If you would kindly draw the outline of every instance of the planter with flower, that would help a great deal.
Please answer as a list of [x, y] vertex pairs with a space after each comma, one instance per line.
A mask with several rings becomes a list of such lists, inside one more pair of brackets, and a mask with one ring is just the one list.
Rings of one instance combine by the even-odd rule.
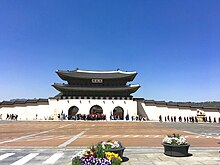
[[119, 155], [122, 159], [123, 155], [123, 153], [125, 149], [126, 148], [122, 146], [121, 142], [113, 140], [107, 140], [109, 141], [104, 142], [106, 141], [98, 143], [99, 144], [100, 144], [105, 151], [106, 152], [112, 152]]
[[183, 136], [179, 134], [175, 134], [175, 133], [171, 135], [167, 135], [163, 140], [162, 144], [164, 147], [164, 153], [165, 155], [178, 157], [187, 156], [189, 155], [188, 150], [190, 145], [187, 142], [184, 136]]
[[125, 148], [122, 146], [120, 142], [116, 141], [108, 140], [110, 141], [102, 142], [99, 143], [95, 146], [90, 146], [88, 149], [80, 151], [80, 152], [75, 155], [74, 156], [72, 159], [72, 165], [88, 165], [86, 164], [95, 165], [103, 165], [101, 164], [110, 165], [120, 165], [122, 161], [123, 152]]

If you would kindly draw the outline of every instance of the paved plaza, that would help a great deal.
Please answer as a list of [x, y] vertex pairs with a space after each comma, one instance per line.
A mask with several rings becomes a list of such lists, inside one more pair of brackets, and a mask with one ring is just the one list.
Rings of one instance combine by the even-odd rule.
[[[96, 122], [92, 121], [88, 122], [82, 121], [0, 121], [0, 164], [5, 165], [10, 164], [14, 165], [31, 164], [69, 164], [71, 161], [71, 157], [82, 149], [104, 140], [113, 139], [121, 141], [126, 148], [125, 153], [124, 151], [125, 161], [121, 164], [180, 164], [220, 164], [220, 143], [220, 124], [216, 123], [178, 123], [126, 122], [119, 121], [107, 122]], [[190, 144], [189, 152], [193, 155], [192, 156], [181, 158], [175, 158], [163, 155], [163, 148], [161, 144], [162, 140], [166, 134], [171, 134], [173, 133], [179, 133], [185, 136]]]

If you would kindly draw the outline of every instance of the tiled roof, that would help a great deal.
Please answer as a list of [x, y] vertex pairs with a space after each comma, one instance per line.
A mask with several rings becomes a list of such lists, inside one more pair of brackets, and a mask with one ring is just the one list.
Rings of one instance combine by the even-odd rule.
[[71, 70], [73, 71], [66, 70], [68, 71], [57, 70], [56, 72], [59, 76], [62, 79], [68, 81], [66, 80], [75, 79], [116, 79], [123, 78], [128, 80], [126, 81], [132, 81], [135, 77], [137, 74], [137, 72], [126, 72], [118, 70], [114, 71], [95, 71], [77, 70]]
[[9, 101], [4, 101], [0, 102], [0, 106], [8, 105], [21, 104], [32, 103], [36, 103], [40, 102], [43, 103], [41, 102], [48, 103], [48, 99], [43, 99], [39, 98], [41, 99], [20, 99]]
[[153, 104], [163, 106], [175, 106], [185, 108], [183, 107], [198, 109], [211, 109], [220, 110], [220, 107], [209, 107], [194, 105], [189, 105], [188, 103], [184, 104], [184, 102], [180, 103], [176, 102], [168, 102], [162, 101], [148, 100], [143, 101], [146, 103], [144, 104]]

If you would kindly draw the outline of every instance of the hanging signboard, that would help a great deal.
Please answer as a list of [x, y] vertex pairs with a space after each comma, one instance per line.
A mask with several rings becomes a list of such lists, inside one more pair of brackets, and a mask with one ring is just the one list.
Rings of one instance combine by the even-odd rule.
[[101, 79], [92, 79], [92, 83], [103, 83], [103, 80]]

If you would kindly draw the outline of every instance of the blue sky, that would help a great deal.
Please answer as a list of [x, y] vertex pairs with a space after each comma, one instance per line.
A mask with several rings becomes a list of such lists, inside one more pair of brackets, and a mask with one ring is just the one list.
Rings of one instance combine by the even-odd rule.
[[141, 87], [133, 96], [147, 99], [173, 101], [220, 101], [220, 27], [220, 0], [214, 0], [130, 0], [19, 0], [0, 0], [0, 100], [7, 100], [19, 98], [47, 98], [56, 95], [58, 92], [50, 85], [56, 82], [63, 82], [55, 73], [56, 69], [67, 70], [71, 70], [77, 68], [88, 70], [113, 70], [120, 69], [124, 71], [137, 71], [138, 75], [132, 84], [140, 83]]

